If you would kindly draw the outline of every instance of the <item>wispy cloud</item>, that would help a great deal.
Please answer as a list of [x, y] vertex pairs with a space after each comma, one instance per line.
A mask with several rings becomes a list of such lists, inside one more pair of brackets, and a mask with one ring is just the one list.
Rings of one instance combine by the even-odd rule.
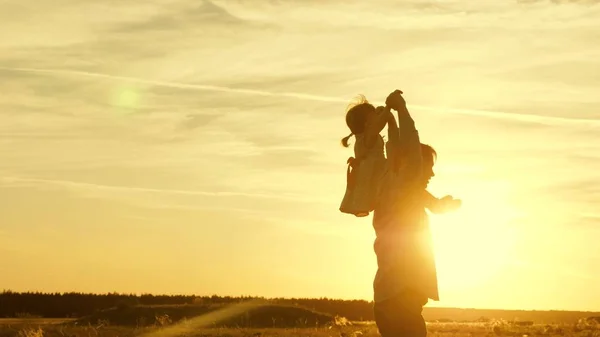
[[600, 213], [583, 213], [585, 214], [581, 214], [581, 218], [579, 221], [581, 225], [586, 226], [592, 226], [592, 227], [600, 229]]
[[318, 203], [323, 201], [316, 198], [299, 196], [298, 195], [274, 194], [250, 193], [218, 191], [177, 190], [139, 187], [125, 186], [115, 186], [98, 184], [63, 180], [55, 180], [32, 178], [28, 178], [8, 176], [0, 177], [2, 184], [32, 184], [53, 185], [68, 188], [74, 188], [93, 189], [120, 192], [136, 192], [149, 193], [168, 194], [213, 197], [241, 197], [267, 199], [284, 200], [307, 203]]
[[[0, 70], [8, 72], [24, 72], [64, 76], [71, 76], [92, 77], [150, 85], [154, 86], [174, 88], [185, 90], [194, 90], [222, 92], [265, 97], [281, 97], [311, 101], [335, 103], [348, 103], [347, 99], [336, 97], [332, 97], [301, 93], [291, 92], [281, 92], [228, 87], [211, 85], [190, 84], [166, 81], [144, 79], [131, 77], [90, 72], [58, 69], [16, 68], [12, 68], [0, 67]], [[584, 119], [525, 114], [507, 113], [506, 112], [456, 108], [448, 107], [436, 107], [417, 105], [410, 105], [416, 109], [444, 113], [469, 115], [494, 118], [515, 120], [523, 122], [547, 123], [555, 125], [564, 125], [565, 123], [577, 125], [593, 126], [596, 127], [600, 126], [600, 120], [594, 119]]]

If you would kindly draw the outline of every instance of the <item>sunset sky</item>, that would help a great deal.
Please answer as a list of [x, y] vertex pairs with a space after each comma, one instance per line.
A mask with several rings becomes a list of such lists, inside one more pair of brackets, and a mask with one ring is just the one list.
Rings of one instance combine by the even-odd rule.
[[343, 119], [347, 102], [360, 93], [379, 105], [393, 89], [402, 89], [423, 140], [437, 149], [439, 157], [430, 190], [439, 197], [450, 194], [463, 200], [463, 208], [455, 214], [431, 217], [442, 299], [428, 306], [522, 309], [600, 310], [600, 2], [596, 1], [346, 1], [207, 1], [185, 0], [115, 1], [15, 1], [0, 1], [0, 290], [242, 295], [372, 299], [372, 282], [376, 268], [371, 220], [342, 214], [338, 209], [345, 187], [345, 161], [353, 152], [340, 146], [339, 139], [349, 133]]

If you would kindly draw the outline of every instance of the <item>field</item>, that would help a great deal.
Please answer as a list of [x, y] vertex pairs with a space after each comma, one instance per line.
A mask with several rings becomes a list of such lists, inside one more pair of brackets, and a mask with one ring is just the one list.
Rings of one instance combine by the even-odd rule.
[[[131, 336], [142, 337], [266, 337], [274, 336], [281, 337], [311, 336], [316, 337], [373, 337], [378, 336], [377, 329], [373, 323], [365, 323], [346, 325], [334, 325], [317, 328], [265, 328], [261, 329], [251, 328], [201, 328], [195, 329], [185, 323], [166, 326], [157, 326], [140, 328], [105, 325], [94, 325], [80, 326], [74, 325], [66, 320], [6, 319], [0, 319], [0, 337], [127, 337]], [[442, 323], [432, 322], [428, 323], [429, 336], [467, 337], [484, 336], [565, 336], [596, 337], [600, 336], [600, 327], [578, 328], [574, 325], [560, 324], [550, 325], [536, 324], [529, 326], [517, 326], [498, 321], [486, 323]]]
[[[195, 317], [185, 318], [173, 323], [168, 315], [157, 315], [154, 321], [146, 325], [112, 325], [108, 319], [97, 318], [93, 325], [90, 319], [67, 319], [17, 318], [0, 319], [0, 337], [170, 337], [291, 337], [302, 336], [325, 337], [374, 337], [379, 336], [377, 329], [373, 322], [352, 322], [337, 316], [331, 321], [323, 324], [316, 323], [311, 327], [299, 319], [296, 327], [277, 328], [229, 327], [220, 327], [213, 324], [231, 315], [244, 315], [247, 307], [234, 306], [233, 309], [216, 310]], [[486, 322], [427, 322], [429, 336], [467, 337], [486, 336], [497, 336], [524, 337], [543, 336], [547, 337], [558, 336], [600, 337], [600, 322], [596, 319], [581, 319], [578, 323], [544, 324], [529, 322], [511, 322], [499, 319], [493, 319]]]
[[[372, 313], [372, 306], [369, 302], [320, 299], [309, 299], [267, 300], [258, 298], [194, 297], [104, 294], [53, 294], [0, 292], [0, 310], [6, 318], [0, 318], [0, 337], [228, 337], [287, 337], [298, 336], [331, 337], [374, 337], [379, 335], [376, 327], [368, 315]], [[425, 307], [423, 314], [427, 322], [429, 336], [467, 337], [488, 336], [530, 337], [537, 336], [559, 336], [600, 337], [600, 314], [589, 312], [502, 310], [469, 309]]]
[[15, 325], [19, 326], [26, 325], [30, 326], [33, 325], [39, 326], [43, 325], [47, 325], [62, 324], [74, 321], [74, 318], [0, 318], [0, 326], [10, 326]]

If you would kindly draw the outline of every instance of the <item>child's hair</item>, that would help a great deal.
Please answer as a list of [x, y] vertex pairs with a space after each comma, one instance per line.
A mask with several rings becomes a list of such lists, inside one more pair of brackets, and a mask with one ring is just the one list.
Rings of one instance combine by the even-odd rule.
[[342, 138], [341, 142], [344, 147], [349, 147], [349, 139], [354, 135], [360, 134], [365, 131], [366, 123], [369, 114], [375, 112], [375, 107], [371, 104], [368, 101], [364, 95], [359, 95], [357, 99], [349, 104], [348, 109], [346, 113], [346, 123], [349, 128], [351, 132], [347, 137]]

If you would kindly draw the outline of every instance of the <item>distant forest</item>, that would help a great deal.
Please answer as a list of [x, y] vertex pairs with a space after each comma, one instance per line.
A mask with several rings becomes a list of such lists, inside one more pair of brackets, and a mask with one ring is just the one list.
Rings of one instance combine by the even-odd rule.
[[[75, 293], [14, 292], [4, 290], [0, 295], [0, 317], [10, 318], [25, 317], [61, 318], [70, 317], [74, 318], [87, 316], [106, 309], [126, 306], [149, 305], [183, 305], [187, 304], [208, 305], [225, 305], [253, 299], [266, 299], [259, 297], [201, 296], [189, 295], [162, 295], [142, 294], [143, 295], [111, 293], [105, 294]], [[289, 305], [296, 305], [319, 312], [346, 317], [351, 320], [373, 320], [372, 303], [362, 300], [336, 300], [324, 298], [314, 299], [290, 298], [292, 299], [275, 298], [277, 299], [267, 299], [275, 303]]]
[[[68, 293], [15, 292], [6, 290], [0, 293], [0, 318], [79, 318], [95, 314], [102, 310], [137, 306], [182, 305], [217, 306], [231, 304], [254, 299], [261, 299], [268, 300], [275, 304], [297, 306], [325, 314], [342, 316], [352, 321], [374, 321], [372, 303], [364, 300], [345, 300], [322, 298], [315, 299], [303, 298], [283, 298], [267, 299], [260, 297], [200, 296], [190, 295], [162, 295], [144, 294], [140, 295], [112, 293], [102, 294], [78, 293], [73, 292]], [[472, 321], [487, 321], [491, 319], [501, 319], [509, 321], [531, 321], [541, 323], [575, 323], [581, 318], [595, 316], [600, 316], [600, 313], [568, 311], [537, 311], [451, 308], [425, 307], [423, 314], [427, 321], [455, 321], [459, 322]]]

